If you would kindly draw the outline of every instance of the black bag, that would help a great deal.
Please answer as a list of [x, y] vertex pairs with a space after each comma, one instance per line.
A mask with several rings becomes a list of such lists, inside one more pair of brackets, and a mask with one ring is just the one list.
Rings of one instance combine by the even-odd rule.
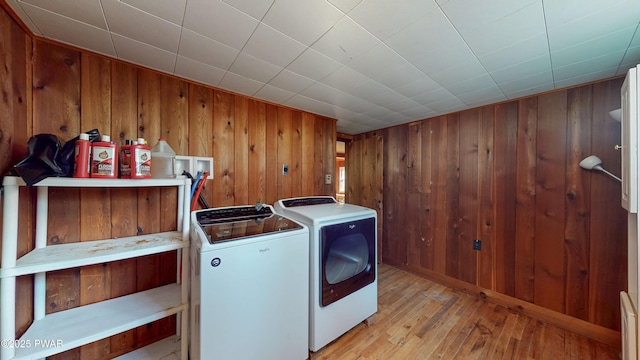
[[[75, 148], [75, 142], [79, 137], [70, 140], [65, 143], [55, 135], [51, 134], [38, 134], [30, 138], [28, 142], [28, 156], [13, 167], [16, 172], [25, 182], [29, 187], [48, 177], [68, 177], [73, 176]], [[90, 142], [99, 141], [100, 137], [98, 130], [94, 129], [89, 132]]]

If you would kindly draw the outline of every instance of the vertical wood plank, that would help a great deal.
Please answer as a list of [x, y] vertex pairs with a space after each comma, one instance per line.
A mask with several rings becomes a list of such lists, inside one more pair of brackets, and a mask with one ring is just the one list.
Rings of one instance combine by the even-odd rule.
[[409, 193], [422, 192], [422, 161], [422, 133], [423, 131], [422, 122], [408, 124], [408, 130], [407, 153], [408, 157], [407, 161], [408, 171], [408, 189]]
[[448, 145], [447, 116], [443, 116], [429, 121], [430, 127], [430, 139], [434, 150], [431, 165], [431, 172], [433, 180], [430, 205], [434, 226], [431, 239], [434, 249], [434, 261], [433, 270], [441, 274], [446, 274], [447, 254], [448, 217], [447, 200], [447, 170], [449, 167], [446, 161], [448, 152]]
[[496, 287], [496, 243], [494, 209], [494, 183], [495, 179], [494, 174], [494, 129], [494, 111], [493, 107], [488, 106], [480, 109], [479, 129], [478, 138], [478, 165], [477, 169], [478, 187], [478, 203], [477, 238], [482, 241], [482, 249], [477, 252], [477, 285], [485, 288], [494, 290]]
[[[213, 90], [200, 85], [189, 84], [189, 103], [188, 107], [189, 117], [188, 154], [192, 156], [212, 157], [213, 151], [213, 94]], [[218, 175], [214, 171], [214, 174], [210, 174], [209, 178], [214, 180], [207, 180], [201, 193], [210, 207], [211, 207], [214, 201], [213, 183]], [[197, 174], [191, 174], [194, 178]], [[214, 164], [217, 159], [214, 158]]]
[[447, 115], [447, 137], [446, 172], [446, 209], [448, 216], [446, 239], [446, 275], [459, 279], [459, 265], [460, 261], [459, 257], [460, 215], [459, 203], [460, 199], [460, 141], [459, 137], [460, 131], [460, 114]]
[[[278, 135], [277, 139], [278, 189], [277, 195], [279, 199], [293, 197], [293, 191], [292, 186], [293, 182], [293, 175], [292, 174], [295, 164], [292, 163], [292, 155], [293, 129], [292, 112], [290, 109], [282, 108], [278, 108], [277, 113], [277, 119]], [[283, 169], [283, 165], [287, 165], [290, 173], [284, 176]]]
[[566, 263], [566, 271], [565, 308], [566, 314], [585, 320], [588, 318], [589, 282], [589, 225], [590, 221], [587, 210], [590, 206], [588, 174], [580, 168], [579, 164], [581, 160], [590, 155], [590, 142], [592, 106], [592, 87], [587, 86], [568, 90], [567, 99], [567, 144], [566, 151], [567, 155], [566, 204], [565, 235]]
[[472, 242], [478, 232], [477, 226], [478, 222], [478, 145], [478, 141], [481, 115], [479, 110], [462, 112], [460, 115], [459, 128], [459, 222], [459, 230], [457, 239], [458, 253], [458, 275], [461, 280], [471, 283], [475, 283], [477, 274], [477, 254], [472, 246]]
[[[32, 69], [31, 40], [17, 24], [11, 20], [6, 12], [0, 10], [0, 93], [5, 94], [0, 101], [0, 174], [4, 174], [27, 155], [27, 146], [28, 140], [33, 134], [32, 100], [31, 83]], [[23, 299], [33, 299], [33, 276], [24, 276], [16, 278], [16, 304], [20, 304], [16, 309], [15, 327], [16, 331], [15, 338], [19, 338], [28, 328], [33, 318], [33, 304], [31, 300], [26, 301]], [[21, 256], [34, 248], [32, 225], [31, 221], [33, 210], [33, 203], [29, 189], [22, 188], [19, 196], [18, 217], [24, 225], [19, 232], [19, 237], [17, 246], [18, 256]], [[2, 228], [3, 209], [0, 207], [0, 228]], [[0, 245], [3, 239], [0, 233]]]
[[325, 144], [324, 135], [324, 122], [322, 118], [314, 116], [315, 120], [314, 139], [315, 139], [314, 146], [314, 170], [313, 174], [314, 188], [315, 195], [325, 195], [324, 190], [323, 174], [325, 167], [324, 142]]
[[567, 94], [565, 90], [556, 93], [540, 95], [538, 105], [536, 183], [536, 218], [535, 273], [534, 296], [535, 303], [560, 312], [564, 311], [565, 262], [564, 235], [565, 214], [566, 154], [566, 148]]
[[495, 261], [496, 291], [515, 297], [515, 277], [516, 211], [516, 183], [517, 153], [512, 150], [517, 148], [518, 102], [514, 101], [504, 104], [495, 105], [494, 150], [494, 184], [495, 250]]
[[299, 111], [292, 111], [291, 116], [291, 146], [290, 150], [291, 152], [290, 156], [292, 165], [290, 166], [291, 186], [291, 190], [292, 196], [297, 197], [304, 195], [302, 191], [302, 157], [301, 153], [302, 149], [302, 113]]
[[[304, 111], [301, 115], [301, 149], [300, 153], [301, 171], [301, 189], [302, 195], [306, 196], [317, 195], [314, 186], [314, 173], [315, 169], [314, 152], [316, 139], [315, 138], [315, 116]], [[333, 180], [337, 183], [337, 178]]]
[[[626, 289], [628, 273], [625, 259], [627, 252], [627, 213], [620, 205], [621, 187], [619, 182], [598, 172], [591, 172], [591, 205], [590, 228], [589, 269], [589, 320], [597, 324], [616, 330], [620, 329], [619, 298], [619, 290]], [[609, 111], [620, 107], [620, 90], [623, 79], [593, 85], [593, 100], [599, 99], [593, 106], [591, 141], [591, 151], [602, 159], [604, 168], [620, 177], [620, 154], [611, 146], [620, 142], [620, 123], [614, 120], [608, 115]]]
[[271, 167], [265, 172], [265, 198], [263, 202], [270, 204], [274, 203], [279, 199], [278, 194], [278, 184], [281, 171], [281, 164], [278, 163], [278, 120], [277, 107], [268, 103], [266, 106], [266, 142], [265, 146], [266, 164]]
[[326, 118], [322, 118], [322, 152], [323, 156], [322, 161], [323, 166], [322, 173], [315, 175], [321, 184], [320, 194], [325, 195], [333, 195], [334, 192], [332, 184], [325, 184], [324, 179], [325, 174], [330, 174], [334, 180], [336, 177], [335, 171], [336, 155], [336, 144], [337, 140], [336, 133], [336, 120]]
[[534, 302], [534, 253], [536, 234], [535, 210], [536, 180], [537, 115], [538, 103], [536, 98], [527, 98], [519, 101], [518, 109], [517, 160], [516, 178], [517, 182], [516, 205], [515, 271], [515, 296], [525, 301]]
[[248, 195], [249, 179], [250, 172], [248, 160], [249, 152], [249, 139], [248, 120], [249, 102], [248, 98], [241, 96], [235, 96], [235, 100], [234, 119], [235, 123], [234, 130], [234, 161], [235, 176], [234, 183], [234, 199], [235, 205], [244, 205], [252, 203], [255, 204], [257, 199], [249, 199]]
[[250, 172], [248, 195], [249, 202], [260, 201], [268, 204], [266, 196], [267, 163], [266, 148], [268, 140], [266, 137], [266, 107], [264, 103], [253, 100], [249, 100], [249, 115], [248, 119], [249, 141], [248, 167]]
[[235, 156], [232, 149], [235, 149], [234, 138], [235, 140], [235, 125], [234, 112], [235, 104], [233, 95], [222, 91], [214, 91], [213, 128], [214, 141], [213, 144], [213, 153], [216, 160], [214, 163], [214, 170], [217, 175], [216, 179], [213, 183], [214, 193], [219, 197], [215, 203], [216, 206], [231, 206], [235, 204], [234, 184], [235, 178]]

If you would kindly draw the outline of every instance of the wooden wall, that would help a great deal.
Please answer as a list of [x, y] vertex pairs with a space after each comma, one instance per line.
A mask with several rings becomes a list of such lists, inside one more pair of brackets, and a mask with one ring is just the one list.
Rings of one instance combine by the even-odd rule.
[[[613, 148], [620, 140], [620, 123], [610, 118], [607, 112], [620, 106], [620, 89], [623, 79], [615, 79], [434, 118], [360, 135], [360, 139], [380, 134], [384, 140], [384, 223], [382, 253], [383, 261], [428, 276], [456, 279], [611, 329], [619, 330], [619, 291], [626, 289], [627, 274], [626, 215], [620, 205], [621, 193], [619, 183], [601, 173], [582, 170], [578, 164], [586, 156], [596, 153], [603, 161], [604, 167], [616, 174], [620, 175], [620, 154]], [[476, 252], [471, 246], [474, 239], [482, 240], [482, 249]]]
[[[152, 145], [163, 136], [178, 154], [214, 157], [214, 173], [203, 192], [210, 206], [254, 204], [258, 201], [272, 203], [281, 198], [296, 196], [333, 194], [333, 185], [324, 185], [324, 174], [335, 176], [336, 121], [330, 119], [222, 91], [57, 44], [30, 38], [4, 11], [0, 11], [0, 84], [3, 96], [0, 100], [0, 173], [4, 175], [27, 154], [26, 146], [29, 136], [41, 133], [52, 133], [66, 141], [85, 131], [96, 128], [118, 142], [143, 136]], [[54, 244], [149, 233], [176, 229], [176, 189], [50, 189], [48, 242]], [[49, 313], [135, 292], [175, 281], [176, 257], [172, 253], [47, 273], [47, 309]], [[175, 332], [175, 318], [159, 321], [54, 357], [54, 359], [106, 359]], [[19, 251], [22, 255], [33, 247], [34, 190], [24, 189], [20, 208], [21, 226]], [[17, 335], [25, 331], [32, 319], [32, 290], [30, 277], [18, 278]], [[289, 174], [283, 177], [281, 170], [284, 163], [289, 164]]]

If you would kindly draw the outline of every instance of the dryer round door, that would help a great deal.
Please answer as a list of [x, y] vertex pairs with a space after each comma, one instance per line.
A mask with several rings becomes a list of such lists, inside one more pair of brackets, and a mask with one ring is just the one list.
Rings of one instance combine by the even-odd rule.
[[359, 220], [323, 226], [321, 230], [322, 244], [321, 261], [322, 267], [321, 278], [321, 305], [326, 306], [362, 288], [375, 281], [375, 251], [376, 237], [375, 232], [376, 226], [374, 217]]

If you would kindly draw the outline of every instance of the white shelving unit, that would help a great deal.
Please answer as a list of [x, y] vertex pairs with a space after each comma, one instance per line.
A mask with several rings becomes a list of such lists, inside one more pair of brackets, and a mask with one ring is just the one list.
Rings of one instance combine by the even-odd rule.
[[[188, 292], [188, 275], [189, 263], [189, 219], [190, 205], [189, 192], [191, 181], [183, 177], [175, 179], [151, 179], [145, 180], [48, 178], [36, 184], [37, 190], [35, 249], [17, 259], [19, 187], [26, 185], [19, 177], [6, 176], [3, 180], [4, 196], [2, 256], [0, 266], [0, 338], [3, 342], [0, 348], [0, 360], [37, 359], [63, 352], [175, 314], [178, 318], [176, 335], [157, 342], [122, 356], [117, 359], [166, 359], [187, 360], [188, 342], [187, 330]], [[108, 188], [129, 187], [178, 187], [177, 231], [158, 233], [138, 236], [47, 246], [48, 187], [104, 187]], [[46, 288], [46, 272], [114, 261], [159, 253], [177, 250], [178, 262], [177, 283], [171, 284], [108, 300], [46, 315], [45, 310]], [[15, 335], [15, 294], [16, 276], [34, 274], [34, 321], [22, 337], [10, 347]]]

